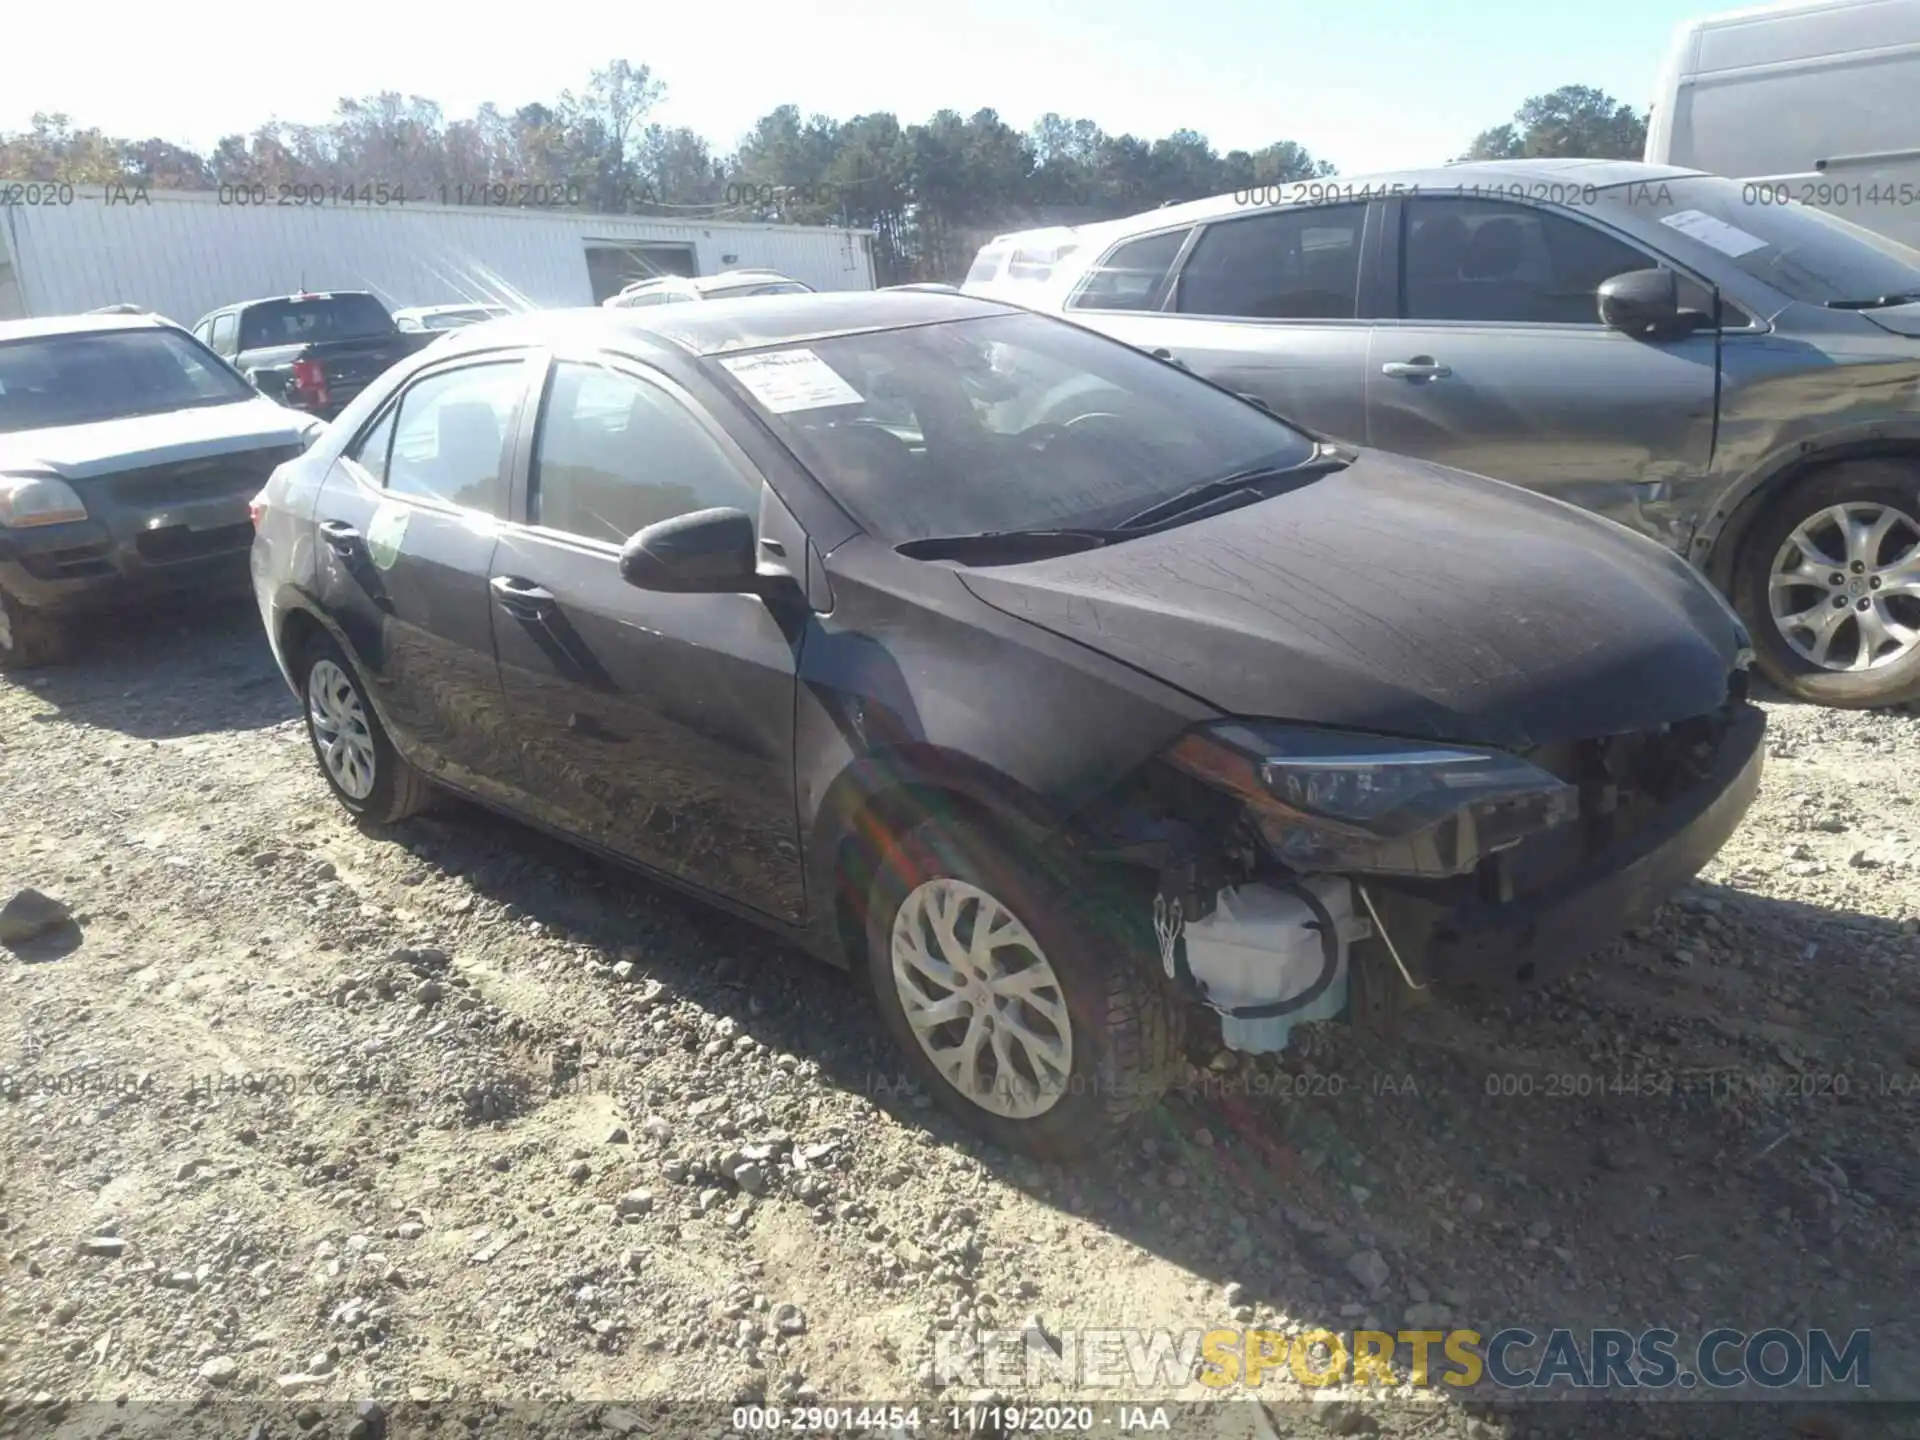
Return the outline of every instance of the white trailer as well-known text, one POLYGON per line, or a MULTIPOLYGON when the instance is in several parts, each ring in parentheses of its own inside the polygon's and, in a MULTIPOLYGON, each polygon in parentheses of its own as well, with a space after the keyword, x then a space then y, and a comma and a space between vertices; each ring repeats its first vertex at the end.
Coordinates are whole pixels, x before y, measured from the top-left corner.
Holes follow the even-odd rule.
POLYGON ((703 275, 738 267, 771 267, 818 290, 874 289, 871 230, 600 215, 580 211, 407 203, 282 205, 272 187, 199 192, 26 184, 0 181, 0 319, 75 313, 114 303, 133 303, 187 325, 217 307, 250 298, 308 290, 368 290, 392 308, 462 302, 497 303, 516 309, 594 305, 632 280, 655 274, 703 275))
POLYGON ((1710 16, 1680 25, 1672 41, 1652 111, 1644 157, 1648 162, 1697 168, 1749 182, 1751 204, 1808 203, 1910 245, 1920 244, 1920 0, 1781 0, 1775 3, 1710 16))

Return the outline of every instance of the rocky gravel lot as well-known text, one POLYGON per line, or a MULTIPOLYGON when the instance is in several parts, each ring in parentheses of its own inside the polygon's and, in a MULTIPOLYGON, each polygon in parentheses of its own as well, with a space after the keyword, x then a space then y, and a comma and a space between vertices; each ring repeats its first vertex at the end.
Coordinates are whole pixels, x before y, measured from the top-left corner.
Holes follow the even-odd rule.
MULTIPOLYGON (((1051 1350, 1086 1328, 1624 1326, 1871 1329, 1874 1392, 1920 1400, 1920 717, 1771 706, 1770 771, 1757 809, 1706 876, 1646 930, 1553 989, 1494 1011, 1436 1010, 1391 1047, 1330 1026, 1278 1068, 1201 1070, 1115 1154, 1075 1170, 1030 1163, 979 1146, 904 1087, 848 979, 516 825, 457 805, 378 837, 360 833, 331 802, 250 611, 147 616, 66 669, 0 680, 0 901, 28 886, 72 909, 75 922, 0 953, 0 1419, 8 1433, 301 1434, 500 1434, 545 1403, 566 1433, 663 1434, 657 1402, 754 1399, 950 1403, 988 1397, 983 1382, 937 1386, 930 1362, 988 1329, 1027 1331, 1051 1350), (272 1429, 218 1428, 223 1414, 274 1405, 272 1429)), ((1307 1387, 1272 1376, 1253 1404, 1177 1412, 1173 1425, 1237 1435, 1512 1436, 1553 1433, 1920 1435, 1920 1421, 1832 1396, 1794 1417, 1725 1402, 1641 1412, 1307 1387)), ((1047 1377, 1008 1398, 1142 1398, 1047 1377)), ((1171 1371, 1151 1398, 1221 1398, 1171 1371)))

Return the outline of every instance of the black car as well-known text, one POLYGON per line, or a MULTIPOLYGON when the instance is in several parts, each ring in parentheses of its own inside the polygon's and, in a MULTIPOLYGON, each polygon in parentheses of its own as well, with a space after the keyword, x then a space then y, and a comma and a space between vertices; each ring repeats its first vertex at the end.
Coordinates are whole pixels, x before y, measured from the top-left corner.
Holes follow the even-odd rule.
POLYGON ((545 313, 466 328, 378 382, 265 491, 253 570, 263 618, 328 782, 348 809, 374 823, 401 820, 440 786, 510 812, 722 905, 866 976, 909 1067, 943 1102, 1001 1143, 1050 1154, 1083 1146, 1161 1093, 1195 1024, 1243 1052, 1279 1050, 1293 1025, 1352 1009, 1373 1020, 1416 994, 1544 980, 1633 923, 1704 865, 1740 821, 1759 781, 1763 716, 1746 698, 1747 635, 1726 604, 1673 554, 1600 518, 1499 482, 1318 440, 1229 392, 1082 328, 990 302, 929 292, 777 296, 653 310, 545 313))
POLYGON ((57 662, 100 611, 170 593, 245 592, 252 532, 247 505, 277 465, 301 452, 321 428, 319 422, 270 402, 177 326, 149 314, 93 314, 0 323, 0 669, 57 662))
POLYGON ((432 343, 438 332, 405 332, 378 298, 367 292, 337 291, 324 293, 303 293, 232 304, 199 319, 193 334, 228 361, 267 397, 324 419, 334 418, 362 389, 392 365, 432 343))

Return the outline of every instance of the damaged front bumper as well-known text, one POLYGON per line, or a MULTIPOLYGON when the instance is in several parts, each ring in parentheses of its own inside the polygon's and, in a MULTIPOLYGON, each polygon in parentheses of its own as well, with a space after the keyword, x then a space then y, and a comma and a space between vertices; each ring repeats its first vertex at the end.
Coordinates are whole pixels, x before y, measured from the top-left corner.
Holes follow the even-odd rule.
POLYGON ((1766 720, 1736 675, 1726 703, 1714 712, 1649 731, 1571 741, 1521 755, 1391 743, 1363 736, 1233 724, 1195 731, 1168 753, 1170 764, 1092 822, 1103 853, 1158 870, 1155 923, 1165 970, 1194 998, 1219 1013, 1229 1046, 1258 1053, 1282 1048, 1293 1024, 1334 1014, 1344 1004, 1349 960, 1381 968, 1383 983, 1420 990, 1498 990, 1549 980, 1644 920, 1710 860, 1738 826, 1758 791, 1766 720))
POLYGON ((1589 852, 1576 866, 1519 895, 1459 901, 1391 881, 1368 882, 1368 892, 1378 906, 1383 929, 1415 969, 1447 989, 1502 990, 1551 980, 1646 919, 1712 859, 1742 822, 1757 793, 1764 765, 1764 712, 1742 704, 1723 731, 1709 768, 1626 836, 1589 852))

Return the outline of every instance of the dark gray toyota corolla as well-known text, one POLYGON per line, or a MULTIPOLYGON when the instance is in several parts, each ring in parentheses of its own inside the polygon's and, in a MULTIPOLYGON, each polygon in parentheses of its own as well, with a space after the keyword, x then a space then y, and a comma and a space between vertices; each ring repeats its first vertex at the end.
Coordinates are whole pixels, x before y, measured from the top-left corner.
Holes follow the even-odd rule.
POLYGON ((1248 1054, 1282 1050, 1294 1025, 1350 1012, 1383 1024, 1419 995, 1543 980, 1634 923, 1711 858, 1741 819, 1759 782, 1763 717, 1746 699, 1747 637, 1729 608, 1675 556, 1607 521, 1517 488, 1422 463, 1332 446, 1177 368, 1060 321, 953 294, 897 292, 770 297, 650 311, 549 312, 457 330, 359 396, 310 453, 278 469, 256 506, 255 586, 274 651, 304 705, 320 770, 346 808, 374 823, 402 820, 442 787, 507 811, 753 919, 865 977, 912 1073, 995 1141, 1044 1154, 1080 1148, 1159 1095, 1192 1032, 1248 1054))

